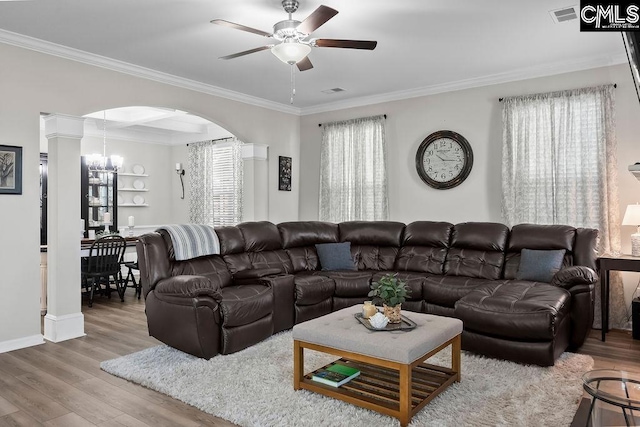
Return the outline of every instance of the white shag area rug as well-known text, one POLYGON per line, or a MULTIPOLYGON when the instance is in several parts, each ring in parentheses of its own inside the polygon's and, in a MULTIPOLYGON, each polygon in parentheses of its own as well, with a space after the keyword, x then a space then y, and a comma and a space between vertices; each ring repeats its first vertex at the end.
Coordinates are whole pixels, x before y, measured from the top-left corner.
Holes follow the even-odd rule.
MULTIPOLYGON (((242 426, 396 426, 400 423, 393 418, 305 390, 293 391, 292 365, 293 343, 290 332, 284 332, 238 353, 217 356, 208 361, 184 353, 164 345, 151 348, 102 363, 101 368, 107 372, 168 395, 211 414, 242 426)), ((463 352, 462 359, 462 382, 453 384, 412 418, 411 426, 568 426, 572 420, 582 395, 581 375, 593 367, 593 359, 589 356, 570 353, 564 353, 553 367, 545 368, 486 358, 463 352)), ((337 357, 305 350, 305 372, 317 369, 337 357)), ((450 351, 446 350, 430 359, 430 363, 450 366, 450 351)))

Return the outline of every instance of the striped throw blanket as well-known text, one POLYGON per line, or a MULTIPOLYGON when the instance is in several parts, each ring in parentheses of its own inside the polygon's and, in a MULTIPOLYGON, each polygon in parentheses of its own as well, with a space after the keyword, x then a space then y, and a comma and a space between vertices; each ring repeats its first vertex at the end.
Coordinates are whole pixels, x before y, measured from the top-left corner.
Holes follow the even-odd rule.
POLYGON ((171 238, 174 247, 175 259, 179 261, 220 253, 220 245, 218 237, 213 228, 207 225, 197 224, 179 224, 177 225, 167 225, 163 226, 158 229, 167 231, 171 238))

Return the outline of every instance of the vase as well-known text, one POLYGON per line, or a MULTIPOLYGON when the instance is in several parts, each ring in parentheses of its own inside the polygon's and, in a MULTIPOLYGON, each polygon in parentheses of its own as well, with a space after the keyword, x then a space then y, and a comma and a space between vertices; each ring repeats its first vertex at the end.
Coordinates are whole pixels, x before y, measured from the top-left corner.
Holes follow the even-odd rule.
POLYGON ((363 318, 367 319, 374 315, 378 312, 377 308, 373 305, 371 301, 366 301, 365 300, 364 305, 362 310, 363 318))
POLYGON ((388 318, 390 323, 401 323, 401 304, 397 304, 396 306, 389 306, 385 304, 383 304, 383 314, 388 318))

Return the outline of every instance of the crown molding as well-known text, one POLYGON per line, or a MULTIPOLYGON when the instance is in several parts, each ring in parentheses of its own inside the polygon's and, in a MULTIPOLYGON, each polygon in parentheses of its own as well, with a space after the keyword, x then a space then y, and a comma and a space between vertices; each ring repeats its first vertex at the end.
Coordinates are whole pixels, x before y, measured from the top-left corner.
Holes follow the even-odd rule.
POLYGON ((0 29, 0 42, 19 47, 106 69, 150 80, 227 99, 288 114, 300 115, 300 108, 290 106, 214 86, 189 79, 158 71, 110 58, 46 41, 5 30, 0 29))
POLYGON ((389 102, 461 90, 506 83, 579 71, 624 63, 628 61, 625 54, 610 55, 594 57, 576 61, 567 61, 543 65, 501 73, 418 88, 392 92, 376 95, 362 97, 302 108, 300 114, 302 116, 376 104, 389 102))
POLYGON ((31 37, 0 29, 0 42, 11 45, 63 58, 186 89, 284 113, 302 116, 407 99, 455 91, 518 81, 619 64, 628 62, 625 54, 621 54, 593 57, 575 61, 565 61, 474 78, 375 95, 366 96, 307 107, 295 107, 267 100, 154 70, 31 37))

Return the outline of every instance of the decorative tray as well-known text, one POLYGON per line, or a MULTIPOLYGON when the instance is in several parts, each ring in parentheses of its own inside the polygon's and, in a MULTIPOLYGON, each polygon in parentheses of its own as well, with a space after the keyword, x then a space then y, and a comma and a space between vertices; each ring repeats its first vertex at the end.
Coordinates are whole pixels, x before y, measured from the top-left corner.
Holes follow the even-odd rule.
POLYGON ((360 323, 368 329, 374 331, 406 331, 414 329, 417 326, 416 323, 411 320, 403 315, 401 315, 401 322, 392 324, 393 323, 388 323, 385 328, 377 329, 370 325, 369 320, 364 318, 362 313, 357 313, 353 315, 360 323))

